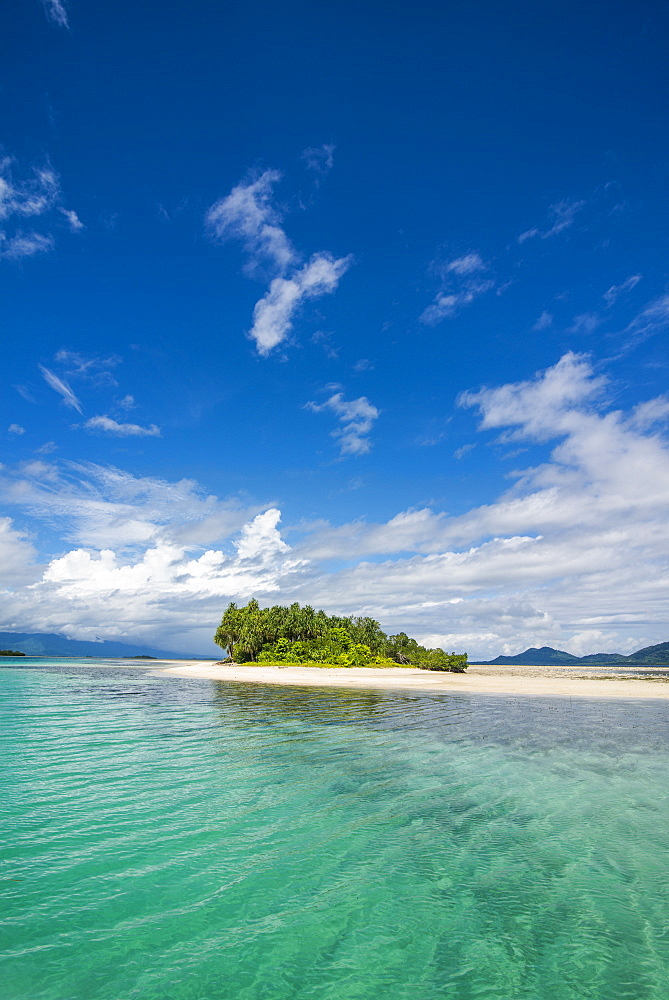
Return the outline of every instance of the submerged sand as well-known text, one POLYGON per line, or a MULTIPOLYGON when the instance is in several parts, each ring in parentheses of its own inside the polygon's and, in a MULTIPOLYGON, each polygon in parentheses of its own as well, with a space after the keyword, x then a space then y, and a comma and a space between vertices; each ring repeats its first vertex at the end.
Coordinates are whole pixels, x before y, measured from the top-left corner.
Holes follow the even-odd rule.
POLYGON ((408 668, 323 668, 288 666, 218 664, 204 661, 182 662, 159 671, 164 674, 221 681, 284 685, 353 688, 375 688, 404 690, 476 693, 486 695, 587 697, 592 698, 669 698, 669 678, 658 676, 668 668, 644 669, 644 677, 614 676, 601 669, 584 674, 583 669, 534 666, 470 666, 465 674, 444 673, 408 668))

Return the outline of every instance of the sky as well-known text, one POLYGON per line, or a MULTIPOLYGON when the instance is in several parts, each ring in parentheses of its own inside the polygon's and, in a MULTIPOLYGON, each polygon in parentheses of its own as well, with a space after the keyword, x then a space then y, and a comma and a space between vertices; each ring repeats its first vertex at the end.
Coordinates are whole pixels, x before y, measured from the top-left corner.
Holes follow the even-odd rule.
POLYGON ((195 655, 212 653, 212 636, 227 602, 310 603, 331 613, 372 615, 384 628, 481 659, 547 644, 577 654, 633 650, 668 639, 669 131, 667 127, 669 6, 664 2, 531 2, 394 0, 243 2, 7 0, 0 9, 0 34, 5 42, 0 81, 0 279, 4 379, 0 405, 0 630, 58 632, 77 639, 123 639, 195 655))

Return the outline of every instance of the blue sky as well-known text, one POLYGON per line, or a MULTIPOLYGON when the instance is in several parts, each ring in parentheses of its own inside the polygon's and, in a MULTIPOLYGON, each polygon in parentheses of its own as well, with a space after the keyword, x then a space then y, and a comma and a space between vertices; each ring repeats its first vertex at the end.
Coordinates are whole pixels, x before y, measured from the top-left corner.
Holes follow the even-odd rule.
POLYGON ((577 652, 633 649, 666 639, 669 466, 666 443, 669 306, 666 3, 331 3, 118 3, 103 6, 65 0, 13 0, 2 7, 2 36, 11 39, 1 80, 0 265, 5 382, 1 405, 0 540, 3 629, 125 638, 190 652, 209 652, 211 634, 228 600, 310 601, 333 612, 373 614, 388 629, 481 657, 547 644, 577 652))

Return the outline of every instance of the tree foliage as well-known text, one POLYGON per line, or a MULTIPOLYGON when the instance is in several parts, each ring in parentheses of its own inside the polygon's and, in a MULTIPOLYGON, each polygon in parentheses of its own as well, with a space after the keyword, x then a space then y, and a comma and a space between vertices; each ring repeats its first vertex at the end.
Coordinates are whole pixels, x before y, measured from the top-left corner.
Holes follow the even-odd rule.
POLYGON ((263 609, 253 598, 244 608, 230 602, 224 613, 213 640, 227 651, 229 658, 238 662, 249 662, 295 664, 310 662, 354 666, 407 664, 431 670, 463 672, 467 669, 467 654, 447 654, 442 648, 428 649, 403 633, 387 636, 375 619, 363 616, 329 616, 322 610, 315 611, 310 605, 302 606, 296 602, 287 607, 277 605, 263 609))

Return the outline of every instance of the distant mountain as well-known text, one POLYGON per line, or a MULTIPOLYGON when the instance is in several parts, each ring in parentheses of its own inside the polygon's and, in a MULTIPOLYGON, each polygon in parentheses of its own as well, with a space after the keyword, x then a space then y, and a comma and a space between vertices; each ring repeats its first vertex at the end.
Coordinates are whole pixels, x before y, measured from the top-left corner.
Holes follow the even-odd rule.
POLYGON ((134 645, 121 642, 108 640, 96 642, 69 639, 61 634, 0 632, 0 648, 10 648, 31 655, 62 656, 83 657, 87 656, 102 657, 123 657, 150 656, 160 659, 183 658, 185 654, 156 649, 145 645, 134 645))
POLYGON ((545 646, 540 648, 530 648, 514 656, 499 656, 490 661, 476 661, 482 665, 530 665, 545 666, 612 665, 644 666, 669 665, 669 642, 666 642, 644 648, 627 656, 613 653, 599 653, 578 657, 564 651, 545 646))

